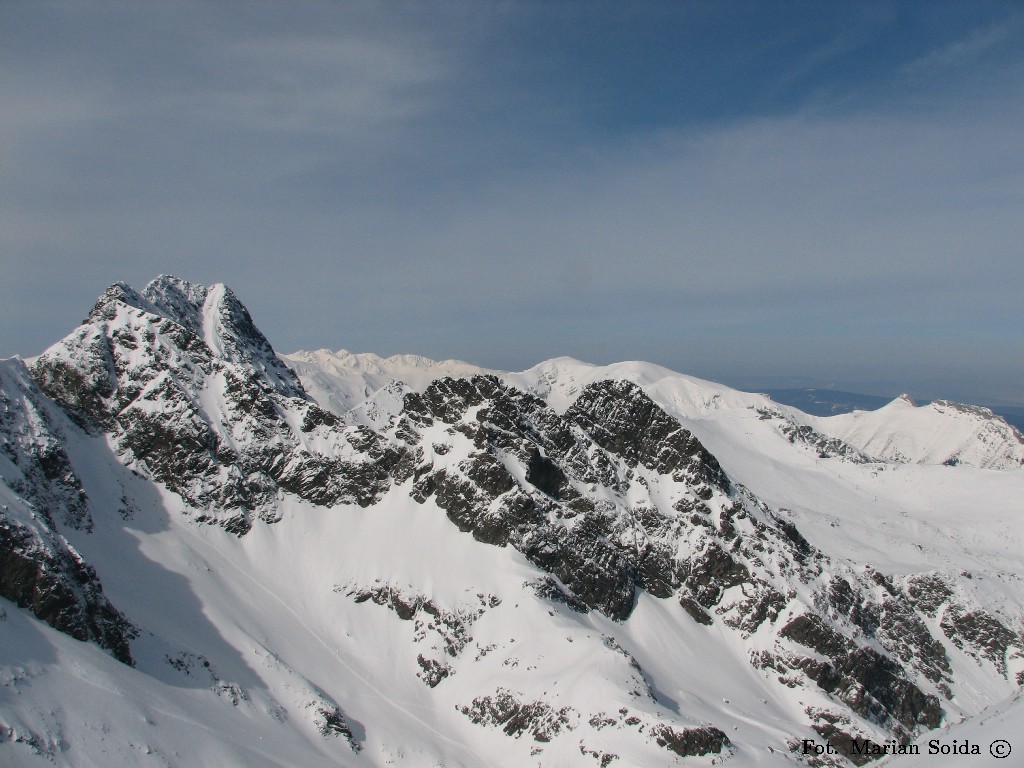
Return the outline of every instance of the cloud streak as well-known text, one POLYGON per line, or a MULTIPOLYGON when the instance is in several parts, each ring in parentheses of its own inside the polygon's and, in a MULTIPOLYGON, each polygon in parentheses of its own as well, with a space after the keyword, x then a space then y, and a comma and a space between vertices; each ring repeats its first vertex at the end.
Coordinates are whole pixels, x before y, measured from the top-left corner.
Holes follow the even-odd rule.
MULTIPOLYGON (((586 61, 593 50, 611 51, 642 85, 637 62, 674 56, 683 39, 667 39, 663 51, 623 43, 612 28, 560 10, 555 42, 539 33, 549 5, 480 10, 441 3, 431 14, 358 4, 297 4, 284 14, 271 5, 179 5, 164 13, 111 3, 95 18, 63 5, 6 7, 4 114, 0 121, 5 171, 0 184, 5 259, 0 354, 34 353, 72 326, 97 293, 117 278, 141 283, 161 272, 233 284, 279 349, 324 346, 465 358, 496 367, 521 367, 560 353, 601 361, 639 357, 721 380, 788 375, 914 389, 920 394, 1024 401, 1020 301, 1024 157, 1022 88, 975 89, 978 80, 1022 83, 1018 17, 980 21, 966 32, 919 40, 883 71, 856 77, 827 74, 871 50, 890 21, 875 14, 798 40, 801 57, 759 62, 746 39, 722 38, 722 60, 741 47, 772 108, 744 104, 738 84, 729 110, 705 104, 701 113, 645 103, 634 121, 610 114, 616 91, 564 70, 568 50, 613 78, 617 60, 586 61)), ((686 22, 722 28, 709 7, 693 7, 686 22)), ((651 81, 650 99, 668 86, 651 81)))

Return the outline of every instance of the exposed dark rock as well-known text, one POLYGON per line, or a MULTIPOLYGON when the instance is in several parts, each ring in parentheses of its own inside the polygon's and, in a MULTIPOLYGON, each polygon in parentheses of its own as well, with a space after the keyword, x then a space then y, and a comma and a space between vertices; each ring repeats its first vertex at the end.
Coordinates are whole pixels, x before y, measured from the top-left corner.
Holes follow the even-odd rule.
POLYGON ((932 682, 949 698, 950 694, 948 684, 952 682, 952 670, 943 644, 932 635, 925 623, 902 596, 891 596, 881 600, 878 627, 875 636, 885 649, 910 668, 919 672, 932 682))
POLYGON ((717 728, 709 726, 676 730, 665 724, 658 724, 651 728, 650 733, 658 745, 663 747, 682 757, 705 755, 713 753, 718 754, 730 743, 724 732, 717 728))
POLYGON ((467 478, 442 470, 418 483, 424 494, 433 493, 438 506, 445 510, 449 518, 461 531, 471 533, 478 541, 504 547, 513 535, 527 528, 539 519, 531 498, 522 494, 510 494, 496 508, 490 503, 496 500, 467 478))
POLYGON ((750 574, 746 566, 738 562, 717 543, 712 541, 705 551, 680 567, 679 580, 686 585, 699 604, 707 610, 718 603, 724 590, 741 584, 750 580, 750 574))
POLYGON ((566 481, 566 476, 551 459, 537 451, 532 454, 527 466, 526 480, 540 491, 557 500, 560 496, 560 492, 566 481))
POLYGON ((67 413, 76 423, 88 432, 108 430, 113 427, 113 419, 104 406, 104 401, 113 394, 111 370, 113 364, 109 343, 104 339, 92 339, 85 350, 88 367, 84 370, 75 367, 65 360, 58 359, 38 361, 33 367, 32 374, 42 392, 64 406, 67 413))
POLYGON ((451 674, 451 668, 434 659, 427 659, 421 653, 417 657, 417 662, 421 669, 420 677, 424 680, 425 684, 432 688, 437 686, 443 680, 451 674))
POLYGON ((753 633, 765 622, 773 623, 789 602, 789 599, 765 582, 755 579, 751 583, 743 585, 744 598, 724 620, 727 625, 739 630, 748 635, 753 633))
POLYGON ((401 461, 402 453, 389 447, 372 430, 342 426, 336 417, 312 404, 292 371, 282 364, 239 300, 225 287, 206 288, 165 276, 151 283, 142 294, 122 284, 113 286, 99 301, 85 324, 39 358, 31 370, 40 387, 84 427, 110 432, 124 462, 168 487, 199 512, 197 519, 218 524, 242 536, 256 520, 275 521, 278 491, 290 492, 316 504, 373 503, 391 486, 390 469, 401 461), (199 394, 213 388, 222 398, 222 416, 215 419, 199 394), (333 444, 336 448, 320 454, 304 436, 315 433, 319 444, 333 444), (301 424, 294 430, 283 415, 291 409, 302 413, 301 424), (340 458, 345 442, 354 447, 353 458, 340 458))
POLYGON ((550 577, 545 577, 526 584, 533 588, 536 595, 541 598, 551 602, 563 604, 580 613, 586 613, 590 610, 586 604, 561 587, 556 580, 550 577))
POLYGON ((362 747, 356 735, 354 726, 348 720, 338 705, 328 699, 322 693, 318 691, 318 700, 311 702, 306 706, 312 706, 317 714, 314 721, 321 736, 326 737, 341 737, 347 742, 351 750, 357 753, 361 751, 362 747))
POLYGON ((584 743, 580 743, 579 748, 581 754, 592 757, 597 761, 602 768, 606 768, 613 762, 619 759, 618 755, 614 753, 608 753, 587 747, 584 743))
POLYGON ((590 522, 584 521, 569 532, 562 528, 551 527, 534 529, 523 539, 520 549, 535 564, 552 573, 584 603, 617 620, 624 620, 631 614, 634 605, 636 579, 628 559, 616 548, 606 543, 590 522))
POLYGON ((576 423, 603 448, 623 458, 630 467, 640 464, 649 469, 697 484, 702 481, 724 491, 728 490, 729 482, 718 462, 695 437, 667 414, 636 385, 625 381, 603 381, 588 386, 565 414, 565 419, 576 423))
POLYGON ((854 643, 834 630, 818 616, 811 614, 804 614, 795 618, 785 625, 779 632, 780 636, 791 640, 830 658, 846 653, 852 649, 854 643))
POLYGON ((542 701, 524 702, 519 696, 503 688, 498 688, 495 694, 474 699, 471 705, 459 707, 459 711, 470 719, 474 724, 500 726, 507 735, 517 738, 527 732, 536 742, 547 742, 564 729, 571 729, 576 715, 575 710, 569 707, 563 707, 557 710, 542 701))
POLYGON ((4 504, 0 510, 0 594, 56 629, 82 641, 92 641, 126 664, 133 664, 129 642, 137 635, 137 630, 106 598, 96 573, 58 531, 57 522, 85 531, 92 530, 92 519, 86 495, 63 447, 64 437, 52 422, 43 396, 20 361, 0 362, 0 456, 10 463, 12 475, 6 471, 2 479, 25 501, 15 505, 4 504))
POLYGON ((601 451, 589 451, 590 440, 532 396, 504 387, 490 377, 477 377, 466 382, 442 380, 431 385, 421 396, 406 396, 408 417, 395 433, 408 443, 415 444, 418 428, 441 420, 472 441, 475 449, 469 459, 455 466, 418 469, 412 496, 421 501, 431 496, 461 530, 469 532, 481 542, 515 546, 541 567, 556 575, 584 604, 624 619, 632 609, 635 587, 641 583, 664 597, 671 594, 673 569, 655 547, 635 552, 611 542, 609 520, 596 512, 594 502, 573 489, 570 478, 589 484, 614 476, 615 470, 601 451), (505 462, 517 462, 526 480, 522 487, 505 462), (579 518, 571 527, 550 518, 552 513, 558 521, 579 518), (473 419, 467 419, 471 408, 477 408, 473 419))
POLYGON ((830 580, 828 590, 828 604, 834 607, 837 612, 843 615, 852 615, 858 600, 849 581, 839 576, 835 576, 830 580))
POLYGON ((674 561, 667 547, 650 544, 642 549, 637 559, 636 570, 636 577, 637 585, 647 591, 656 598, 668 598, 672 596, 679 584, 675 571, 674 561))
POLYGON ((35 385, 21 361, 13 360, 0 363, 0 456, 7 457, 16 468, 18 475, 6 478, 13 491, 32 503, 50 528, 58 521, 73 528, 90 531, 93 524, 87 496, 64 448, 65 437, 52 420, 43 394, 35 385))
POLYGON ((420 671, 416 674, 432 689, 455 672, 448 663, 432 656, 457 658, 472 640, 469 632, 473 624, 489 609, 498 606, 501 601, 497 597, 481 593, 477 595, 478 604, 450 609, 444 608, 428 597, 400 589, 387 583, 378 582, 371 586, 336 587, 334 591, 343 591, 357 603, 370 601, 391 610, 402 620, 412 623, 413 642, 430 645, 434 655, 418 654, 417 661, 420 671))
POLYGON ((947 608, 942 617, 941 627, 945 633, 957 647, 976 658, 984 658, 993 664, 1001 676, 1008 677, 1007 653, 1012 648, 1024 649, 1024 640, 992 615, 982 610, 966 611, 955 605, 947 608))
POLYGON ((800 669, 823 690, 834 696, 856 713, 902 737, 917 730, 937 727, 942 720, 942 711, 937 697, 925 693, 909 679, 899 663, 868 646, 860 646, 834 629, 819 615, 807 614, 794 618, 780 630, 779 635, 817 652, 818 658, 791 656, 788 660, 766 659, 760 661, 784 673, 786 668, 800 669))
POLYGON ((361 603, 371 600, 376 604, 391 609, 401 620, 410 621, 424 605, 424 597, 417 595, 408 595, 403 591, 388 584, 377 584, 371 587, 352 587, 346 592, 357 603, 361 603))
POLYGON ((890 726, 893 721, 904 730, 895 730, 900 736, 919 728, 931 729, 941 724, 942 712, 937 697, 923 692, 905 677, 898 664, 869 647, 861 647, 851 652, 838 655, 830 662, 822 662, 807 658, 798 660, 795 665, 800 668, 826 692, 834 695, 854 712, 883 727, 890 726))
POLYGON ((516 483, 502 463, 489 453, 478 452, 470 455, 467 461, 460 464, 459 469, 479 488, 491 499, 495 499, 499 496, 516 487, 516 483))
POLYGON ((126 664, 133 665, 129 642, 138 635, 137 629, 107 600, 96 574, 66 542, 44 527, 35 532, 0 514, 0 595, 28 610, 51 627, 82 641, 90 641, 107 650, 116 658, 126 664))
MULTIPOLYGON (((898 590, 891 580, 870 569, 866 575, 870 582, 883 588, 883 594, 879 598, 871 590, 855 589, 847 580, 837 576, 832 578, 826 591, 827 599, 821 601, 821 606, 848 619, 868 636, 873 638, 909 669, 921 674, 938 688, 947 698, 951 695, 949 684, 952 680, 952 671, 943 643, 933 635, 914 607, 921 604, 898 590)), ((915 590, 924 600, 928 600, 920 584, 915 590)))
POLYGON ((704 625, 709 626, 714 623, 711 615, 691 596, 687 594, 682 594, 678 600, 682 608, 697 622, 704 625))
POLYGON ((298 450, 285 461, 279 461, 271 465, 268 473, 281 489, 318 505, 331 506, 343 503, 355 503, 364 507, 372 505, 390 487, 391 479, 389 472, 391 458, 382 451, 376 454, 380 458, 357 461, 346 461, 330 458, 303 450, 298 450))
POLYGON ((927 615, 934 618, 942 604, 952 597, 953 592, 942 577, 938 573, 914 575, 908 578, 907 593, 915 606, 927 615))
POLYGON ((872 462, 873 458, 854 448, 840 439, 823 435, 807 425, 799 425, 788 419, 783 419, 779 427, 780 432, 793 444, 801 444, 806 446, 816 453, 819 458, 828 458, 839 457, 851 462, 862 464, 872 462))
POLYGON ((793 545, 798 557, 802 561, 812 553, 812 547, 792 522, 775 515, 774 522, 777 528, 793 545))

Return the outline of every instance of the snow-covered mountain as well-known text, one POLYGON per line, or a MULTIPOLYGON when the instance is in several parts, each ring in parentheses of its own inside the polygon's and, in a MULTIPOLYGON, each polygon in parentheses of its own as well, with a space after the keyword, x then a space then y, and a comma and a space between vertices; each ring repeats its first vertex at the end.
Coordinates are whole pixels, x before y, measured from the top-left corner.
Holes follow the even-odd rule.
MULTIPOLYGON (((138 291, 120 283, 104 293, 84 323, 27 367, 19 358, 0 363, 0 762, 13 765, 484 766, 844 765, 874 756, 803 754, 805 738, 847 753, 855 743, 897 744, 992 731, 984 722, 1018 723, 1024 670, 1023 472, 987 432, 955 434, 956 467, 938 437, 912 419, 817 419, 769 400, 640 362, 595 367, 562 357, 521 373, 491 373, 463 363, 318 352, 278 357, 232 291, 164 276, 138 291), (902 453, 886 457, 871 441, 887 429, 902 453)), ((970 412, 946 406, 928 416, 929 427, 970 412)))
POLYGON ((404 354, 384 358, 372 353, 352 353, 342 349, 335 351, 321 349, 313 351, 301 350, 281 357, 298 374, 306 390, 318 403, 341 415, 362 404, 374 394, 393 382, 400 382, 404 391, 423 391, 432 381, 446 377, 460 378, 499 373, 457 360, 436 361, 418 355, 404 354))
POLYGON ((434 379, 494 375, 517 387, 529 390, 557 408, 567 408, 583 384, 611 378, 633 381, 680 418, 699 419, 712 412, 756 410, 769 411, 794 423, 793 429, 810 430, 838 440, 874 459, 903 463, 963 465, 995 469, 1024 468, 1024 434, 987 408, 939 400, 919 406, 906 394, 875 410, 860 410, 828 417, 812 416, 792 407, 780 405, 761 395, 743 392, 643 362, 627 362, 599 367, 568 358, 552 359, 519 374, 483 368, 458 360, 434 361, 418 355, 397 355, 385 358, 369 353, 321 350, 302 351, 282 356, 317 402, 342 416, 371 399, 385 388, 422 392, 434 379))
POLYGON ((941 400, 918 407, 908 395, 903 395, 882 408, 872 411, 856 411, 819 420, 815 423, 821 431, 844 440, 875 456, 892 461, 955 465, 961 464, 994 469, 1014 469, 1024 467, 1024 434, 987 408, 941 400))

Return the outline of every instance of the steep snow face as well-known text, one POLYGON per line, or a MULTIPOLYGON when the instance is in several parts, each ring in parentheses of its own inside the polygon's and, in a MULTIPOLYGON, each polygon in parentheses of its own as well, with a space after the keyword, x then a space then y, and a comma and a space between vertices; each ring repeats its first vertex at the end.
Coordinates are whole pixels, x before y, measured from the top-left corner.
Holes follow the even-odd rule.
POLYGON ((1024 436, 1015 428, 986 408, 939 400, 919 407, 905 394, 877 411, 860 411, 829 417, 810 418, 809 422, 821 432, 841 439, 876 457, 892 461, 928 464, 965 465, 989 469, 1019 469, 1024 466, 1024 436))
MULTIPOLYGON (((1 366, 0 536, 0 763, 73 765, 445 766, 774 765, 808 764, 799 742, 810 737, 844 750, 854 739, 911 740, 1011 699, 1024 679, 1024 566, 1022 562, 1024 473, 883 462, 767 399, 639 362, 600 367, 560 358, 519 374, 430 377, 455 364, 358 358, 333 373, 364 388, 321 408, 289 374, 229 290, 163 277, 140 293, 122 284, 110 288, 85 323, 27 369, 16 359, 1 366), (68 610, 52 614, 44 597, 64 585, 68 610), (412 384, 392 378, 405 365, 412 384)), ((306 373, 316 375, 317 353, 306 353, 306 373)), ((840 755, 820 764, 849 765, 840 755)))

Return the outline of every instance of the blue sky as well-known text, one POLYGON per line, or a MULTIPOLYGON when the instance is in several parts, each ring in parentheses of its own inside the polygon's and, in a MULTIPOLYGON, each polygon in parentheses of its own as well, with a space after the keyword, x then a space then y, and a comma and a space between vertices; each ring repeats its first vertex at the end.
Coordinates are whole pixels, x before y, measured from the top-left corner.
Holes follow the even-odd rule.
POLYGON ((78 323, 98 294, 117 279, 140 286, 159 273, 233 286, 279 351, 321 347, 459 358, 517 370, 558 354, 599 362, 639 358, 735 385, 833 385, 848 390, 1024 405, 1024 4, 996 2, 534 2, 0 3, 0 356, 36 354, 78 323))

